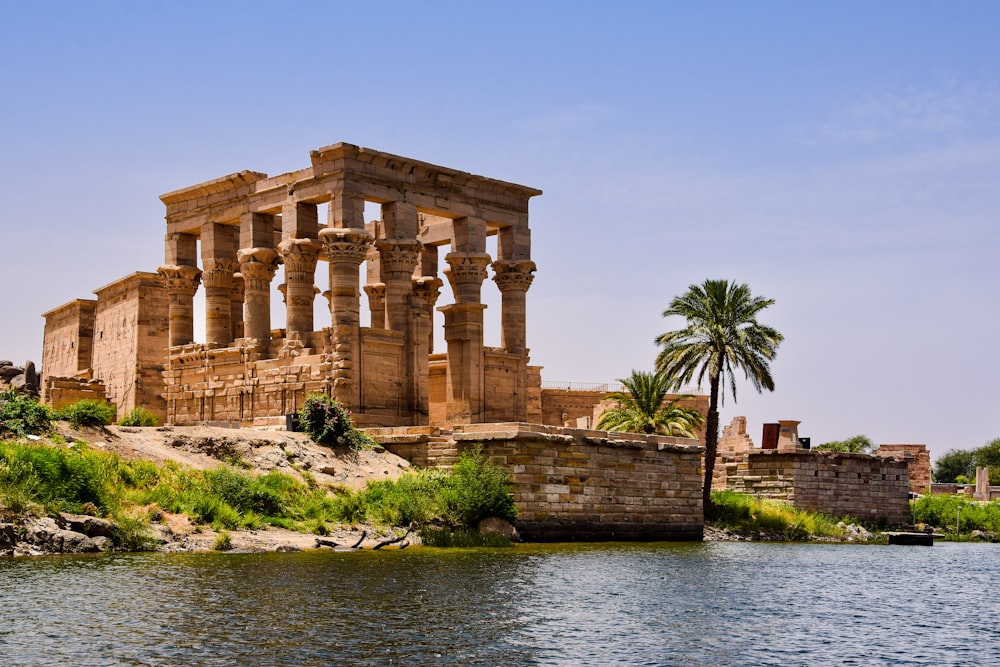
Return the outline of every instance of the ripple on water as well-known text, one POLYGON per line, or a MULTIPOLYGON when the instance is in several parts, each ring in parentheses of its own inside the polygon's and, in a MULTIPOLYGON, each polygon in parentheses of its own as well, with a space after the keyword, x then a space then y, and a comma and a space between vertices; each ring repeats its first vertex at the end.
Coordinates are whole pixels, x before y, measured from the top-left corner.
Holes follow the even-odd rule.
POLYGON ((0 665, 305 665, 354 664, 567 665, 798 665, 841 664, 930 665, 987 664, 1000 659, 1000 626, 989 593, 1000 555, 996 545, 940 544, 932 548, 734 543, 524 546, 502 550, 411 550, 390 552, 229 555, 148 554, 6 560, 0 563, 0 665))

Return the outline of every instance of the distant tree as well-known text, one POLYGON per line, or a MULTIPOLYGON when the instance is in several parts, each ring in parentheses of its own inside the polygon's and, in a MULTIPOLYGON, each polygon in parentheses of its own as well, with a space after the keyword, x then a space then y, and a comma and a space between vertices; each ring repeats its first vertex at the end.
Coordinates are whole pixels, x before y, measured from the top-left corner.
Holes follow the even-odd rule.
POLYGON ((859 434, 844 441, 832 441, 818 445, 814 449, 820 451, 826 451, 850 453, 858 453, 871 454, 877 449, 876 445, 867 436, 859 434))
POLYGON ((735 371, 740 369, 757 391, 775 390, 770 365, 784 336, 775 329, 758 322, 757 315, 765 308, 773 304, 775 300, 753 295, 746 284, 731 283, 727 280, 707 280, 701 285, 691 285, 685 293, 673 299, 668 309, 663 312, 663 317, 680 316, 688 321, 684 328, 662 334, 655 339, 662 348, 656 362, 658 369, 682 383, 708 378, 710 391, 707 419, 703 493, 703 507, 711 507, 711 487, 718 441, 720 387, 724 395, 727 381, 734 401, 736 397, 735 371))
POLYGON ((931 474, 935 483, 957 483, 957 477, 975 478, 975 452, 968 450, 951 449, 936 460, 931 474))
POLYGON ((626 391, 610 393, 607 397, 617 402, 617 406, 602 412, 596 427, 601 430, 668 435, 692 438, 698 437, 696 432, 704 423, 704 417, 695 409, 681 406, 678 404, 691 395, 680 395, 668 401, 666 397, 677 385, 669 377, 660 372, 646 372, 633 370, 630 377, 617 380, 624 385, 626 391))
POLYGON ((973 451, 975 466, 985 467, 989 468, 989 477, 991 486, 1000 484, 1000 437, 989 442, 985 445, 973 451))

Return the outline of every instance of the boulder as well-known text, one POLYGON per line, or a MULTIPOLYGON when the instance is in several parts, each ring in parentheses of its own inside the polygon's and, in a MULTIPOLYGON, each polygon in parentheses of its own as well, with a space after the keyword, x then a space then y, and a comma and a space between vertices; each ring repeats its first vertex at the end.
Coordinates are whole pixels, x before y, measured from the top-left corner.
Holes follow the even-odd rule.
POLYGON ((24 370, 24 383, 25 389, 35 396, 38 395, 40 388, 40 384, 38 375, 33 361, 25 361, 24 370))
POLYGON ((0 367, 0 378, 9 382, 14 376, 23 375, 24 370, 22 368, 10 365, 0 367))
POLYGON ((81 533, 89 537, 102 537, 109 538, 113 537, 115 526, 113 522, 106 519, 85 515, 78 515, 66 513, 60 513, 55 519, 60 528, 81 533))
POLYGON ((479 533, 485 535, 499 535, 515 542, 520 541, 520 537, 515 527, 509 522, 504 519, 497 517, 489 517, 479 521, 477 528, 479 533))

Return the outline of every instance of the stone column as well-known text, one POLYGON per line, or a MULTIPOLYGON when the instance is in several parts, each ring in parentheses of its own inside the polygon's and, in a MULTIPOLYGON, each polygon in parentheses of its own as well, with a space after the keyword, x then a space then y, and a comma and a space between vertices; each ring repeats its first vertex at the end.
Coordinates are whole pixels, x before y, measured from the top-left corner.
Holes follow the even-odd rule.
POLYGON ((373 240, 369 232, 359 228, 331 228, 320 230, 319 235, 329 262, 331 323, 331 342, 334 357, 333 380, 333 397, 351 409, 361 411, 361 382, 359 362, 361 353, 360 334, 360 289, 359 268, 373 240))
POLYGON ((501 261, 492 263, 495 274, 493 279, 500 290, 502 299, 501 310, 501 320, 502 324, 501 345, 510 354, 527 354, 526 341, 526 293, 534 278, 533 273, 536 269, 535 263, 529 260, 515 261, 501 261))
POLYGON ((406 332, 409 319, 409 300, 412 293, 412 277, 420 257, 420 242, 414 239, 382 239, 374 243, 380 254, 381 273, 385 286, 385 328, 395 331, 406 332))
POLYGON ((321 245, 317 240, 309 238, 292 238, 282 241, 278 249, 282 256, 285 268, 285 288, 287 337, 291 339, 295 335, 308 334, 314 330, 313 307, 316 292, 315 281, 315 270, 321 245))
POLYGON ((277 268, 277 254, 272 248, 246 248, 237 254, 244 283, 244 337, 256 340, 262 346, 270 340, 271 323, 270 318, 270 296, 271 284, 277 268))
POLYGON ((231 315, 231 296, 234 278, 239 266, 236 262, 230 259, 213 258, 204 260, 204 270, 202 280, 205 287, 206 327, 206 343, 212 345, 227 346, 233 341, 231 315))
POLYGON ((415 416, 414 425, 427 425, 429 418, 429 357, 433 348, 433 310, 439 296, 442 279, 430 276, 413 278, 412 288, 414 305, 411 311, 410 332, 409 336, 412 362, 411 379, 411 409, 415 416))
POLYGON ((486 277, 486 267, 490 262, 490 256, 484 253, 450 253, 444 258, 450 267, 445 270, 457 303, 439 308, 445 318, 445 337, 448 347, 447 397, 446 417, 449 423, 479 423, 484 419, 483 334, 483 312, 486 306, 480 303, 481 286, 486 277))
POLYGON ((159 275, 163 277, 169 299, 168 308, 169 333, 168 338, 170 347, 185 345, 193 342, 193 298, 198 288, 202 271, 195 266, 164 265, 158 268, 159 275))
POLYGON ((238 272, 234 274, 231 295, 231 311, 232 335, 234 340, 244 337, 244 313, 245 283, 241 273, 238 272))
POLYGON ((364 288, 367 295, 369 305, 371 321, 371 328, 376 329, 384 329, 386 325, 386 284, 379 282, 377 283, 369 283, 364 288))

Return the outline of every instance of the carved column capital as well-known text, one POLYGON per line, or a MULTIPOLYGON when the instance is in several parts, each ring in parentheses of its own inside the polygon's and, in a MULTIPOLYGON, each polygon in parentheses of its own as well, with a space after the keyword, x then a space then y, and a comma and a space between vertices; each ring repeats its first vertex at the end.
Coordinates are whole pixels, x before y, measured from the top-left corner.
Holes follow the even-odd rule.
POLYGON ((384 304, 386 287, 384 283, 365 284, 364 289, 370 302, 380 302, 384 304))
POLYGON ((320 230, 319 235, 328 261, 332 263, 341 263, 346 262, 359 265, 364 261, 369 248, 373 242, 373 238, 366 230, 358 228, 328 228, 320 230))
POLYGON ((384 279, 391 281, 397 281, 408 280, 413 273, 419 261, 422 244, 415 239, 380 239, 375 244, 376 249, 378 250, 381 264, 381 269, 384 279))
POLYGON ((449 268, 445 270, 453 287, 465 284, 472 284, 481 285, 487 276, 486 268, 490 263, 490 255, 483 253, 450 253, 445 256, 445 261, 449 264, 449 268))
POLYGON ((428 313, 432 313, 434 307, 440 295, 440 289, 443 285, 443 281, 439 278, 433 277, 421 277, 413 280, 413 295, 426 309, 428 313))
POLYGON ((513 261, 498 260, 492 264, 494 275, 493 279, 501 292, 512 291, 527 291, 530 287, 534 278, 533 272, 537 269, 535 263, 529 260, 513 261))
POLYGON ((218 287, 227 289, 231 287, 234 274, 239 270, 239 266, 236 261, 229 259, 224 259, 214 258, 204 260, 204 271, 202 274, 202 281, 206 288, 213 288, 218 287))
POLYGON ((283 259, 286 271, 295 272, 312 273, 315 269, 321 247, 321 243, 317 239, 305 238, 295 238, 282 241, 277 248, 283 259))
POLYGON ((180 265, 164 265, 157 269, 158 274, 164 279, 165 286, 169 293, 193 297, 197 291, 202 274, 201 270, 194 266, 180 265))

